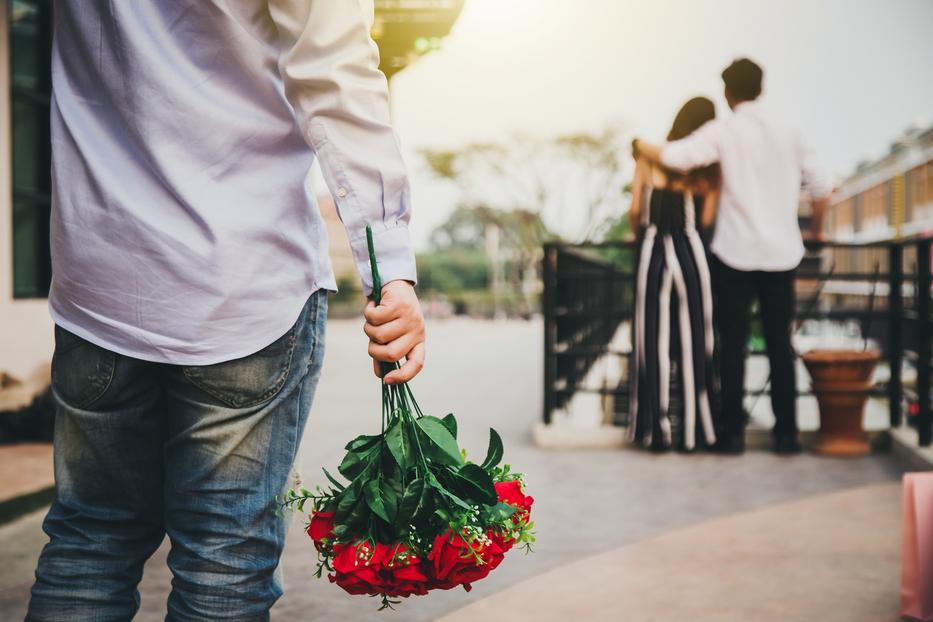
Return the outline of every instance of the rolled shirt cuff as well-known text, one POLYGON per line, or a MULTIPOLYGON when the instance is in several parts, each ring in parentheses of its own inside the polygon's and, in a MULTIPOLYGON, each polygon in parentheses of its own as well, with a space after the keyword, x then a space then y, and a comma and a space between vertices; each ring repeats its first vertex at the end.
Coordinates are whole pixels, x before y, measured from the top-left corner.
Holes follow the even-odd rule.
MULTIPOLYGON (((399 224, 390 227, 380 224, 373 224, 373 241, 379 273, 383 284, 396 280, 405 280, 415 284, 417 280, 416 261, 407 225, 399 224)), ((373 291, 373 282, 366 239, 364 235, 353 243, 353 252, 365 296, 370 296, 373 291)))

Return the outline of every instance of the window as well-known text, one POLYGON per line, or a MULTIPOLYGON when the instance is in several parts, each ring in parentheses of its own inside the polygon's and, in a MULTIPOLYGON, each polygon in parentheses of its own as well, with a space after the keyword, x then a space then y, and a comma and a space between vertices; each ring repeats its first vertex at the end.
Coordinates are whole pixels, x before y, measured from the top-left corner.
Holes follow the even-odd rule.
POLYGON ((49 220, 51 200, 49 115, 50 109, 51 79, 50 65, 52 0, 13 0, 9 4, 9 25, 12 141, 13 293, 15 298, 46 297, 51 277, 49 249, 49 220))

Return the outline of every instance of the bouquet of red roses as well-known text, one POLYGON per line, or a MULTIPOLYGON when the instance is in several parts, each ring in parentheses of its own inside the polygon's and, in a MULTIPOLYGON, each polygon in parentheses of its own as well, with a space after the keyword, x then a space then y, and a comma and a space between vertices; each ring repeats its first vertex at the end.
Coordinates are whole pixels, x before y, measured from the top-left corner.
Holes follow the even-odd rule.
MULTIPOLYGON (((280 501, 281 507, 304 511, 311 502, 310 523, 307 530, 318 552, 318 578, 327 570, 329 579, 349 593, 381 596, 383 609, 400 601, 391 599, 426 594, 431 590, 462 586, 467 590, 497 567, 515 543, 529 550, 535 539, 530 514, 533 498, 524 494, 523 474, 511 471, 508 464, 499 467, 504 449, 498 433, 491 428, 486 458, 479 464, 469 461, 457 442, 458 423, 452 414, 439 418, 423 414, 408 384, 383 385, 381 433, 356 437, 346 445, 347 453, 337 470, 347 481, 342 483, 324 468, 329 488, 289 490, 280 501)), ((375 259, 371 230, 367 229, 376 305, 380 302, 381 284, 375 259)))

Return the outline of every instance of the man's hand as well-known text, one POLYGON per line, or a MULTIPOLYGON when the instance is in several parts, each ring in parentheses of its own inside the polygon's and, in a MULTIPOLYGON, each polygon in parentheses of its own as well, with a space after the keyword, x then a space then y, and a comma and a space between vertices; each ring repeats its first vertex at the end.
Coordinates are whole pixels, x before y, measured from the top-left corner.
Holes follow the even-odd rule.
POLYGON ((396 384, 409 381, 417 375, 423 368, 425 356, 425 337, 424 320, 418 299, 413 286, 406 281, 396 280, 384 285, 381 292, 381 304, 377 307, 373 301, 369 301, 364 311, 365 322, 364 331, 370 339, 369 354, 373 359, 375 374, 380 376, 380 362, 395 363, 403 358, 407 359, 400 369, 391 371, 384 378, 386 384, 396 384))

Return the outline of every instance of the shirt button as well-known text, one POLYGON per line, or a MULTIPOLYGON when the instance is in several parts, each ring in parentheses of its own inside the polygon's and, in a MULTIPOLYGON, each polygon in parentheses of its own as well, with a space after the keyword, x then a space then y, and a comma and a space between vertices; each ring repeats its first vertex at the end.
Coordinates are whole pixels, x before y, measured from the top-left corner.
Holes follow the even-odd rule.
POLYGON ((342 187, 340 187, 337 191, 336 195, 340 198, 344 198, 347 196, 348 192, 346 188, 342 187))

